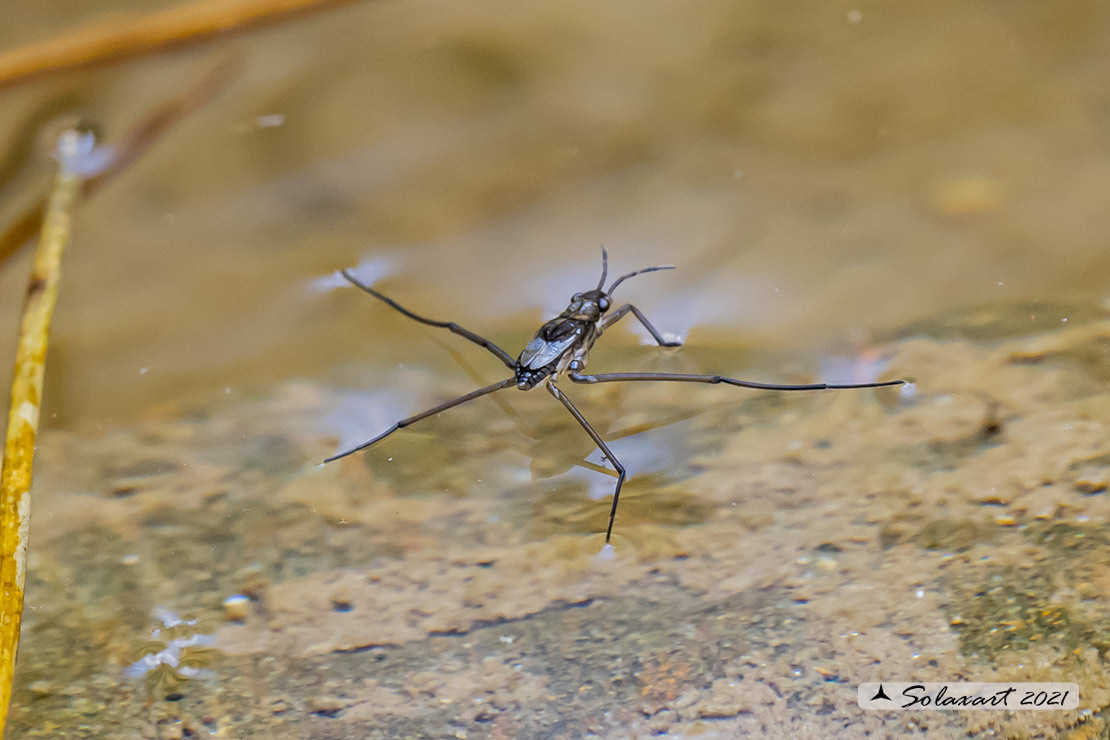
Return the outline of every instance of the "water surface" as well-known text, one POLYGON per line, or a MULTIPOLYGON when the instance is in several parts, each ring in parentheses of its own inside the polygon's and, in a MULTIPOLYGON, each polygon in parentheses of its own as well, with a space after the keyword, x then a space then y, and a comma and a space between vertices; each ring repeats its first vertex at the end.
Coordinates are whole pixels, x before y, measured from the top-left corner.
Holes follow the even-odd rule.
MULTIPOLYGON (((27 607, 10 733, 16 737, 570 737, 902 734, 911 730, 1020 737, 1101 726, 1109 699, 1105 608, 1110 334, 1105 240, 1110 174, 1107 10, 1099 3, 1056 5, 939 2, 923 7, 715 2, 532 5, 368 2, 220 44, 38 82, 6 92, 0 141, 50 102, 67 96, 111 137, 230 52, 244 61, 235 83, 82 209, 67 263, 48 370, 45 426, 38 449, 27 607), (497 360, 458 338, 411 322, 328 277, 349 265, 411 308, 483 332, 515 354, 542 320, 597 280, 603 243, 617 273, 664 262, 680 268, 630 280, 620 292, 688 346, 662 352, 634 324, 612 330, 593 353, 591 371, 721 372, 768 382, 912 377, 917 390, 784 396, 696 386, 565 386, 629 469, 610 559, 600 555, 612 481, 582 430, 545 394, 507 391, 407 429, 368 453, 321 468, 321 459, 422 409, 505 376, 497 360), (1075 680, 1083 709, 1028 717, 863 714, 854 704, 857 683, 876 680, 1075 680)), ((97 13, 38 4, 0 33, 3 47, 53 34, 97 13)), ((49 167, 35 144, 0 203, 6 221, 42 191, 49 167)), ((28 254, 0 268, 0 312, 14 328, 28 254)))

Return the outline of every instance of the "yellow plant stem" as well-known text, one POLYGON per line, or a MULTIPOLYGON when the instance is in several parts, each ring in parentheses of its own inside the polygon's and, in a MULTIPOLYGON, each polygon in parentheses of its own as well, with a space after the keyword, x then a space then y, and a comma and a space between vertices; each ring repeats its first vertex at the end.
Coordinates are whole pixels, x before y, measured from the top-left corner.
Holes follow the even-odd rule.
POLYGON ((70 236, 72 211, 81 187, 81 177, 72 165, 80 156, 80 148, 86 143, 76 131, 67 131, 61 137, 58 150, 59 170, 48 205, 25 301, 13 377, 7 432, 0 478, 0 734, 6 724, 22 615, 29 524, 32 463, 43 389, 44 367, 50 323, 57 296, 61 256, 70 236))

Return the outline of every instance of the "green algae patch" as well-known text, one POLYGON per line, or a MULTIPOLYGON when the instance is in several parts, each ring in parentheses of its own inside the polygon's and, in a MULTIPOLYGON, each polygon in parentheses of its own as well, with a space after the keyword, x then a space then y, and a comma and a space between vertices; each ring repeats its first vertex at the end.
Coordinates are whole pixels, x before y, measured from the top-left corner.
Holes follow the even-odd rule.
POLYGON ((1065 523, 1036 522, 1026 529, 1023 539, 1034 546, 1024 548, 1031 561, 1027 564, 991 565, 967 583, 958 583, 959 572, 951 575, 953 598, 947 608, 950 624, 958 631, 962 653, 993 661, 1002 653, 1048 644, 1069 651, 1091 647, 1104 659, 1110 646, 1110 615, 1104 607, 1110 588, 1110 555, 1106 545, 1109 537, 1107 525, 1082 526, 1065 523))
POLYGON ((965 551, 978 544, 991 543, 997 539, 998 527, 993 522, 985 521, 940 519, 928 523, 912 536, 912 541, 919 546, 931 550, 956 551, 965 551))
POLYGON ((1077 621, 1071 609, 1052 600, 1054 589, 1050 575, 1040 571, 1031 572, 1014 568, 992 569, 977 586, 961 586, 956 589, 956 597, 949 606, 950 624, 958 631, 962 653, 990 660, 1003 651, 1025 649, 1038 643, 1055 642, 1068 650, 1078 647, 1095 629, 1094 625, 1077 621))

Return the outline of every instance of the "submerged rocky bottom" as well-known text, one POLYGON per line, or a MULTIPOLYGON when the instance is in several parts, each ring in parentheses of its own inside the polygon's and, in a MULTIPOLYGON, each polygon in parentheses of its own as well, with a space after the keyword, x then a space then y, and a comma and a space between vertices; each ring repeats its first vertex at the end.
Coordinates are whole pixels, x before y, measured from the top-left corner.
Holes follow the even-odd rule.
MULTIPOLYGON (((589 439, 535 394, 507 394, 508 414, 489 406, 444 414, 368 453, 320 468, 317 463, 337 446, 319 421, 340 412, 349 396, 300 382, 251 399, 162 408, 126 428, 48 431, 38 451, 27 606, 9 734, 13 737, 570 737, 899 736, 926 729, 931 737, 1088 737, 1107 732, 1110 569, 1110 321, 1096 319, 1000 340, 939 336, 926 325, 885 345, 888 376, 912 375, 917 390, 781 395, 659 384, 570 390, 582 408, 631 468, 609 558, 601 553, 612 479, 588 467, 589 439), (863 712, 856 707, 856 685, 870 680, 1070 680, 1080 684, 1080 710, 1058 712, 863 712)), ((422 388, 420 400, 454 391, 422 388)))

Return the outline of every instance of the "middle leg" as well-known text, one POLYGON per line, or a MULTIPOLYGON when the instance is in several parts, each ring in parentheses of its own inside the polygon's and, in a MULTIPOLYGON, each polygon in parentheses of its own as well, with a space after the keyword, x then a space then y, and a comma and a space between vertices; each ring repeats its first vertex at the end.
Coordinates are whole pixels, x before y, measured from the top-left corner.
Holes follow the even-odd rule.
POLYGON ((593 384, 605 382, 653 381, 690 382, 709 384, 724 384, 761 390, 789 391, 836 390, 874 388, 905 385, 907 381, 901 380, 883 381, 855 384, 842 384, 820 383, 794 385, 774 384, 743 380, 717 375, 654 373, 613 373, 589 375, 581 374, 572 367, 568 375, 572 382, 584 384, 593 384))

